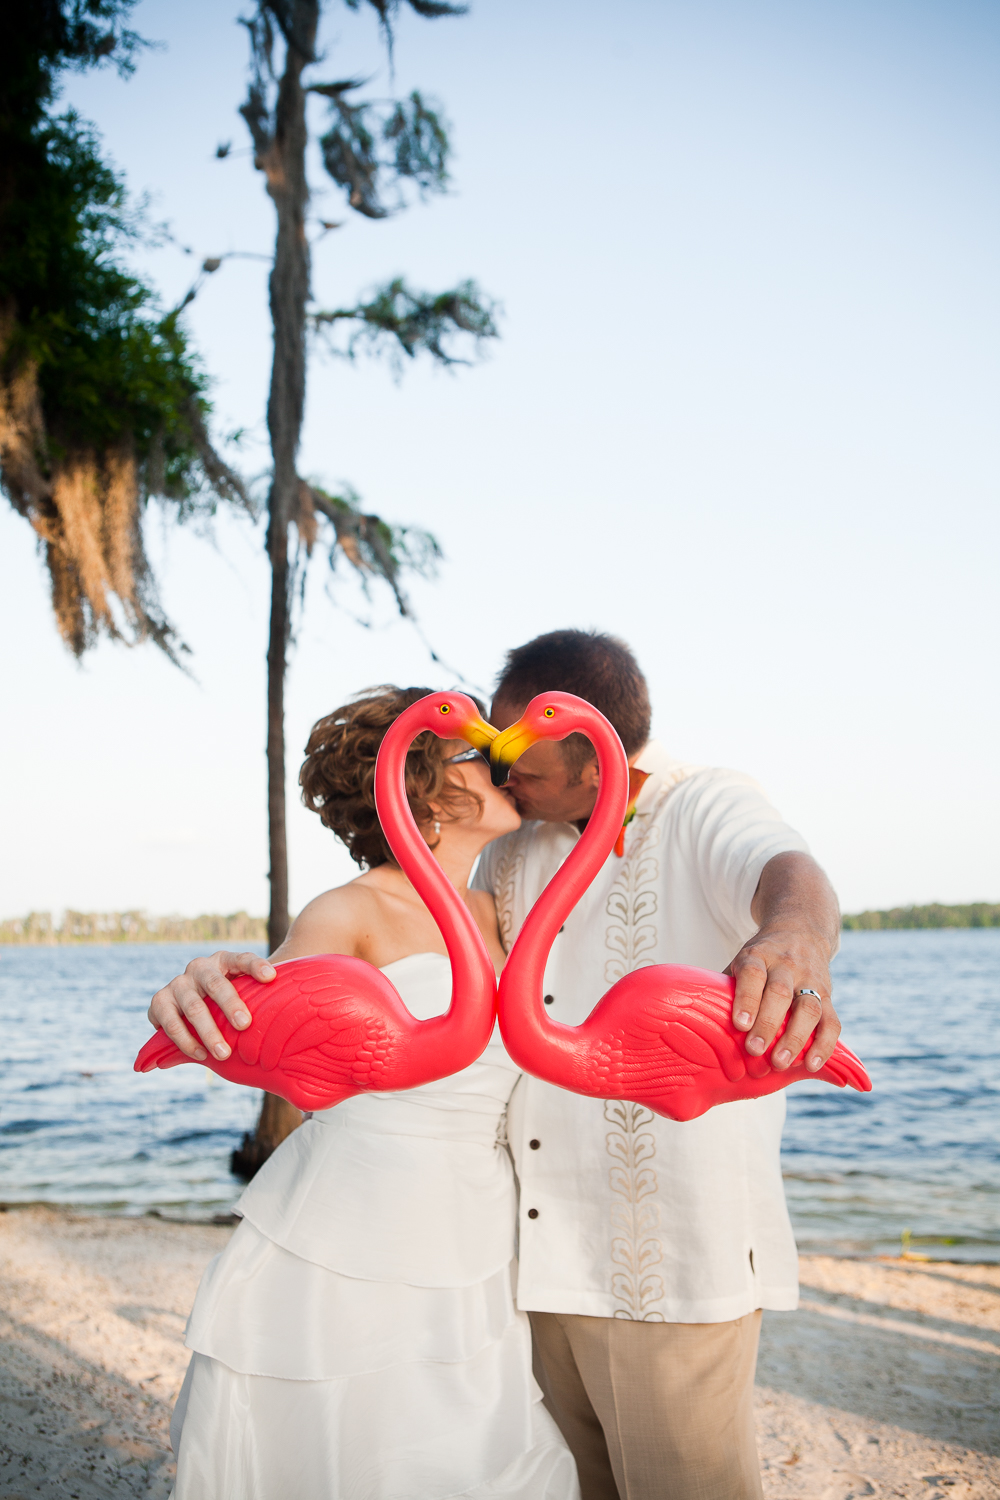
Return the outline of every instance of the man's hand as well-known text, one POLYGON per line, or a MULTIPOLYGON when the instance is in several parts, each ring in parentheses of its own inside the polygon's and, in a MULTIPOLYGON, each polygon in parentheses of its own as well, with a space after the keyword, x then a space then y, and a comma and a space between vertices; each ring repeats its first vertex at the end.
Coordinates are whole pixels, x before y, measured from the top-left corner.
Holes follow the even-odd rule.
POLYGON ((764 867, 751 909, 759 929, 734 958, 727 971, 736 979, 733 1019, 738 1029, 749 1032, 745 1050, 758 1057, 766 1051, 787 1014, 788 1024, 770 1059, 776 1071, 786 1070, 816 1031, 805 1060, 808 1071, 817 1072, 831 1056, 842 1028, 832 1005, 829 963, 837 943, 840 921, 838 901, 823 871, 809 855, 791 852, 773 857, 764 867), (804 989, 818 990, 821 999, 799 993, 804 989))
POLYGON ((247 974, 264 983, 274 980, 276 971, 270 962, 252 953, 217 952, 209 957, 199 957, 190 962, 183 973, 155 994, 148 1009, 148 1018, 155 1027, 160 1027, 186 1055, 196 1061, 204 1061, 207 1056, 206 1047, 220 1060, 228 1059, 231 1050, 225 1042, 205 1002, 206 997, 214 1001, 234 1027, 242 1031, 251 1023, 251 1017, 234 986, 225 978, 229 974, 247 974), (200 1046, 189 1027, 194 1029, 205 1047, 200 1046))

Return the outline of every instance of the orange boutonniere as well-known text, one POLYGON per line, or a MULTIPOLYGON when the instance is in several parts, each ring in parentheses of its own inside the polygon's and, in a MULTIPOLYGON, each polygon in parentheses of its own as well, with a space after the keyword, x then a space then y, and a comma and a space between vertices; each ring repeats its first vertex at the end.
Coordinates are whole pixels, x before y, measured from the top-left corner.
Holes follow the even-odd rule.
POLYGON ((637 799, 645 782, 651 774, 630 766, 629 771, 628 802, 622 827, 619 833, 614 846, 614 852, 617 857, 622 858, 624 854, 624 848, 625 830, 635 815, 635 807, 637 799))

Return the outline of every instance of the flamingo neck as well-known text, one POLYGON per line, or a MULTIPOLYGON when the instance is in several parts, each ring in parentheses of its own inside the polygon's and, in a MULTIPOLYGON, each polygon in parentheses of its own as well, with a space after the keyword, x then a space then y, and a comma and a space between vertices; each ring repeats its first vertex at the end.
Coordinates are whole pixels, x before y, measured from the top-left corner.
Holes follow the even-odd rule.
POLYGON ((600 779, 596 805, 575 847, 533 906, 510 953, 500 979, 499 1010, 509 1052, 530 1073, 532 1053, 544 1047, 546 1075, 552 1082, 570 1084, 581 1063, 579 1030, 551 1020, 545 1010, 542 993, 546 961, 559 930, 610 854, 621 828, 628 797, 628 765, 621 742, 604 717, 589 713, 582 704, 572 728, 589 736, 597 754, 600 779), (517 1037, 513 1048, 510 1037, 517 1037))
POLYGON ((414 820, 405 792, 405 767, 408 748, 417 734, 430 727, 417 716, 418 705, 400 715, 385 735, 377 761, 375 777, 376 808, 387 839, 400 868, 425 903, 444 940, 452 970, 452 998, 446 1014, 416 1024, 416 1035, 426 1047, 436 1045, 438 1033, 447 1027, 450 1039, 458 1032, 477 1032, 485 1008, 493 1010, 496 976, 482 936, 466 904, 431 853, 414 820))

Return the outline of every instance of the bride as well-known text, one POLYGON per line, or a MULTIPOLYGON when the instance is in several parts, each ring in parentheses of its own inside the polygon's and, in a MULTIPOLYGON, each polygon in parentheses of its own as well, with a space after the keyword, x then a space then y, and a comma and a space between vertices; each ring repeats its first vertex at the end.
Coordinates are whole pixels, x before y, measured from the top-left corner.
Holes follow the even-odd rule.
MULTIPOLYGON (((239 1200, 240 1226, 203 1276, 185 1336, 192 1355, 170 1429, 177 1462, 176 1500, 433 1500, 498 1497, 514 1500, 580 1500, 575 1464, 531 1377, 531 1327, 512 1297, 517 1192, 504 1140, 505 1107, 518 1075, 496 1032, 481 1058, 461 1073, 407 1092, 358 1095, 311 1117, 273 1153, 239 1200)), ((314 725, 300 777, 305 802, 344 843, 364 873, 308 904, 273 957, 277 961, 328 952, 358 956, 385 971, 411 1012, 420 1020, 448 1009, 452 979, 442 937, 417 893, 392 858, 375 813, 374 764, 383 735, 399 713, 431 690, 385 687, 357 699, 314 725)), ((434 855, 471 910, 498 969, 504 961, 492 898, 467 888, 473 863, 485 844, 520 824, 512 803, 491 785, 486 763, 463 743, 420 735, 406 759, 406 789, 411 810, 434 855)), ((225 1046, 201 997, 211 993, 237 1026, 249 1023, 224 972, 274 973, 255 955, 221 955, 195 962, 152 1000, 149 1016, 192 1055, 206 1056, 195 1039, 178 1031, 182 1013, 212 1050, 225 1046)))

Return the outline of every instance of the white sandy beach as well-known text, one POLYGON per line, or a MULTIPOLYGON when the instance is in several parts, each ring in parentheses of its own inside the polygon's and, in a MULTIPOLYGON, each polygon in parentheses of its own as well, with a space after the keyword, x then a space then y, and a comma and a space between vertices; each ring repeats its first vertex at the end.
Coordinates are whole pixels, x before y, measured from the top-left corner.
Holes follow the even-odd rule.
MULTIPOLYGON (((900 1496, 912 1500, 982 1500, 1000 1496, 1000 1267, 881 1259, 874 1261, 803 1257, 803 1309, 795 1314, 766 1314, 758 1376, 758 1428, 767 1500, 850 1500, 870 1496, 900 1496)), ((103 1500, 107 1497, 167 1497, 174 1472, 167 1437, 170 1411, 187 1363, 182 1330, 202 1269, 232 1233, 229 1227, 85 1216, 44 1206, 0 1214, 0 1496, 5 1500, 103 1500)))

